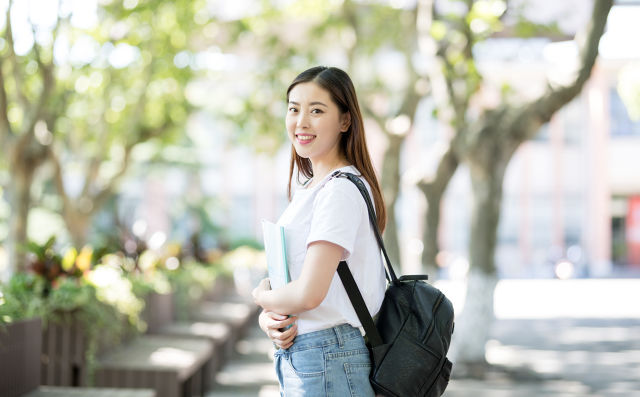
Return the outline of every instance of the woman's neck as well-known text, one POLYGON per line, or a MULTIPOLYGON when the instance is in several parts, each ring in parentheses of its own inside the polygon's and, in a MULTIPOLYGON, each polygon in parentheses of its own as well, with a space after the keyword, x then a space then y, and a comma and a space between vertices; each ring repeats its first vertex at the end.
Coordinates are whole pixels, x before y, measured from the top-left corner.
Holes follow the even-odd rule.
POLYGON ((322 180, 331 172, 336 169, 344 167, 349 165, 348 161, 344 157, 340 157, 331 162, 320 162, 314 163, 312 160, 313 179, 308 187, 311 187, 322 180))

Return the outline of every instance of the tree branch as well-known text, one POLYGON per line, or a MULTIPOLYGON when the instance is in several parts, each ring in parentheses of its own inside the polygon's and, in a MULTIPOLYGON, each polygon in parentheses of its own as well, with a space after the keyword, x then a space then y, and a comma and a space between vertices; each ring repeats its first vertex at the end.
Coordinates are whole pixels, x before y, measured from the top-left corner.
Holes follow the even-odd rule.
POLYGON ((532 138, 537 132, 539 127, 550 120, 552 115, 558 110, 577 96, 580 92, 590 76, 598 54, 598 45, 605 28, 609 12, 613 4, 613 0, 595 0, 591 19, 583 42, 579 43, 580 57, 580 68, 573 82, 567 86, 557 89, 549 88, 545 94, 540 98, 523 107, 522 114, 531 114, 533 119, 531 121, 533 125, 538 126, 538 128, 523 129, 516 138, 522 141, 532 138))
POLYGON ((345 0, 342 6, 342 10, 344 18, 354 31, 355 35, 355 41, 351 47, 347 51, 347 56, 349 68, 352 68, 354 64, 354 60, 356 52, 356 48, 358 47, 358 40, 360 32, 360 28, 356 14, 355 6, 351 0, 345 0))
POLYGON ((98 193, 93 196, 92 201, 93 201, 92 212, 95 211, 102 206, 107 199, 112 195, 114 190, 121 178, 125 175, 127 170, 129 166, 131 155, 132 150, 135 145, 128 145, 125 147, 125 151, 122 163, 120 169, 98 193))
POLYGON ((62 169, 61 162, 58 156, 55 152, 55 148, 50 144, 48 151, 49 158, 53 167, 54 171, 54 175, 53 179, 57 190, 62 199, 63 203, 63 212, 67 212, 70 208, 71 203, 70 198, 64 186, 62 169))
POLYGON ((418 188, 422 191, 427 201, 427 210, 422 239, 423 240, 424 248, 422 255, 422 264, 428 268, 424 270, 434 269, 436 265, 436 256, 440 250, 437 237, 440 220, 441 209, 440 206, 444 193, 459 164, 459 160, 451 141, 442 153, 436 169, 434 173, 427 176, 417 184, 418 188))
POLYGON ((13 1, 9 1, 6 13, 5 30, 5 34, 8 50, 8 58, 10 62, 16 88, 16 94, 19 103, 26 111, 29 103, 22 90, 24 83, 23 77, 20 72, 17 56, 15 52, 13 35, 10 15, 13 1))
POLYGON ((452 67, 448 62, 444 53, 446 47, 438 43, 431 35, 430 29, 436 19, 435 0, 419 0, 417 7, 417 17, 416 21, 418 37, 418 45, 420 52, 431 59, 431 65, 428 69, 428 76, 431 83, 431 91, 437 107, 439 110, 439 118, 448 124, 453 124, 453 119, 458 116, 454 104, 454 96, 453 85, 451 75, 452 71, 452 67), (449 74, 449 78, 445 77, 449 74))
MULTIPOLYGON (((413 120, 414 120, 417 107, 422 96, 416 91, 416 85, 420 77, 413 66, 413 55, 416 49, 416 41, 412 40, 407 40, 402 48, 409 75, 408 80, 408 84, 406 92, 398 113, 408 115, 413 120)), ((417 35, 417 23, 409 24, 407 28, 409 30, 405 33, 405 37, 415 38, 417 35)), ((411 12, 412 20, 417 22, 418 14, 417 8, 411 12)))
POLYGON ((438 162, 438 166, 433 174, 425 176, 417 185, 427 196, 431 192, 444 192, 449 181, 455 172, 459 164, 459 160, 454 147, 453 142, 449 142, 446 148, 442 153, 438 162))
POLYGON ((170 126, 170 123, 166 122, 161 126, 154 129, 142 132, 141 135, 145 137, 145 139, 135 142, 131 142, 125 146, 125 151, 122 163, 119 170, 99 192, 94 195, 92 199, 93 203, 92 207, 94 211, 101 207, 104 203, 112 194, 120 180, 127 172, 130 162, 132 150, 138 144, 155 137, 163 135, 170 126))
MULTIPOLYGON (((36 105, 32 109, 27 125, 29 130, 33 129, 38 120, 44 119, 45 107, 50 103, 51 97, 55 84, 55 80, 53 71, 54 65, 53 56, 49 63, 45 63, 42 59, 39 46, 35 40, 36 33, 34 25, 30 20, 32 33, 34 37, 34 41, 33 48, 36 60, 38 64, 38 69, 40 70, 43 83, 43 87, 36 105)), ((53 43, 55 43, 57 32, 60 23, 60 19, 58 15, 53 33, 53 43)), ((48 127, 53 128, 53 126, 48 127)))
POLYGON ((5 83, 3 67, 4 65, 4 58, 0 58, 0 146, 5 147, 8 145, 9 141, 12 137, 11 126, 8 117, 8 101, 7 94, 5 88, 5 83))

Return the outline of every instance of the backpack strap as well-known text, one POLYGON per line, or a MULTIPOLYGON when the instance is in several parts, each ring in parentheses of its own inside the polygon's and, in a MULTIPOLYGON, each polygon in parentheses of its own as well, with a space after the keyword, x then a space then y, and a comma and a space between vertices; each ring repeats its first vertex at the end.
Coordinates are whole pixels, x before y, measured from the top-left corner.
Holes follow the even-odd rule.
POLYGON ((373 347, 375 347, 383 344, 382 339, 376 327, 374 322, 354 279, 345 261, 340 261, 337 271, 349 298, 364 329, 369 343, 373 347))
POLYGON ((363 197, 367 206, 370 222, 379 246, 384 256, 386 265, 385 270, 387 280, 391 283, 396 283, 398 280, 389 258, 379 229, 377 224, 377 220, 373 205, 368 192, 364 184, 360 178, 354 174, 340 171, 336 171, 331 176, 331 178, 341 177, 346 178, 355 184, 363 197))
MULTIPOLYGON (((356 313, 365 331, 370 346, 374 347, 382 345, 383 341, 378 331, 356 283, 346 261, 340 261, 337 271, 339 276, 356 313)), ((388 256, 378 227, 375 213, 367 190, 363 182, 354 174, 337 171, 331 175, 331 178, 340 177, 344 177, 354 183, 362 195, 367 205, 368 212, 370 221, 380 248, 383 252, 386 263, 385 271, 387 280, 392 283, 397 283, 398 281, 388 256)))

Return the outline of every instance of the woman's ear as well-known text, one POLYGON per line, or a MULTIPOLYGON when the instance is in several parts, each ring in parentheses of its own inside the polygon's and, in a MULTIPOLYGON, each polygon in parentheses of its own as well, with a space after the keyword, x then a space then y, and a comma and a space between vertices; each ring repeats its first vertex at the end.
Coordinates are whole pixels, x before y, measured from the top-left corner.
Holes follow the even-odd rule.
POLYGON ((350 112, 346 112, 342 114, 341 115, 341 126, 340 131, 342 132, 346 132, 348 131, 351 124, 351 119, 350 112))

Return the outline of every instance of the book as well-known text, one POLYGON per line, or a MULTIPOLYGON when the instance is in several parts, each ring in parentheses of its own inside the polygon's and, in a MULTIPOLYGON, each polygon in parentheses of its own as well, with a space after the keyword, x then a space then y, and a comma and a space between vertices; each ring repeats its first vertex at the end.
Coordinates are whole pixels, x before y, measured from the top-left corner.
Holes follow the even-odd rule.
POLYGON ((264 242, 269 279, 270 281, 271 289, 276 289, 285 285, 291 281, 287 259, 286 251, 285 232, 284 227, 263 219, 262 222, 264 242))

